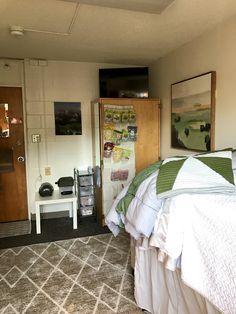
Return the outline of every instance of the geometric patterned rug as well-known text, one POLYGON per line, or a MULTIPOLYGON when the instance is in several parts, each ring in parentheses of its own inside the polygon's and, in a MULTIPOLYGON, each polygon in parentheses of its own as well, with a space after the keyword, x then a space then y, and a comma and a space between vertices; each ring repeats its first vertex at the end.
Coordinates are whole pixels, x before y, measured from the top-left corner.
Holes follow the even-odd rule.
POLYGON ((23 220, 25 221, 8 222, 4 223, 0 223, 0 238, 16 236, 20 235, 29 234, 31 233, 31 221, 29 220, 23 220))
POLYGON ((32 245, 8 249, 0 250, 0 314, 6 314, 21 313, 52 314, 56 313, 107 314, 117 313, 121 314, 133 314, 144 313, 136 306, 133 294, 133 278, 130 263, 129 245, 130 241, 126 233, 121 233, 118 237, 114 237, 110 234, 105 234, 94 236, 32 245))

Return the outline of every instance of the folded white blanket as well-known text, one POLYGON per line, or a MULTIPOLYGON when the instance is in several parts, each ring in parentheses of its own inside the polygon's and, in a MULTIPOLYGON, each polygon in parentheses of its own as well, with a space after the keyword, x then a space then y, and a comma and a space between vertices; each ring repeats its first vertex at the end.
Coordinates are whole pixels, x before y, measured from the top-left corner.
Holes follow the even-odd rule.
POLYGON ((236 215, 236 195, 212 194, 207 195, 203 194, 199 195, 195 194, 192 195, 184 194, 172 198, 169 202, 168 208, 161 218, 155 229, 154 234, 149 241, 151 245, 159 247, 164 253, 173 258, 177 258, 181 253, 181 275, 184 282, 197 291, 209 300, 225 314, 232 314, 236 313, 236 215))
POLYGON ((149 238, 153 230, 155 221, 158 215, 158 214, 162 207, 162 200, 157 199, 156 194, 156 180, 158 172, 155 172, 149 176, 146 180, 142 182, 128 208, 126 216, 126 223, 130 224, 134 227, 138 234, 131 234, 136 240, 138 235, 144 235, 149 238))
POLYGON ((200 197, 194 196, 183 196, 182 202, 184 201, 189 210, 188 217, 184 226, 184 233, 181 268, 182 274, 182 278, 186 284, 198 291, 220 309, 223 313, 228 314, 236 313, 236 219, 236 196, 220 195, 201 195, 200 197))
POLYGON ((162 213, 159 219, 155 223, 154 231, 150 238, 150 246, 154 246, 159 248, 160 250, 171 258, 176 260, 180 258, 182 252, 183 242, 183 227, 184 221, 187 217, 186 212, 188 209, 185 204, 181 202, 181 206, 179 206, 179 202, 176 201, 177 197, 176 197, 165 200, 162 213))
POLYGON ((123 213, 117 212, 117 205, 127 192, 129 185, 124 188, 118 196, 114 202, 108 214, 105 219, 106 224, 116 237, 119 232, 119 227, 123 221, 126 231, 128 232, 136 239, 143 235, 149 237, 153 230, 155 222, 161 210, 163 201, 158 199, 156 195, 156 182, 158 171, 156 171, 141 183, 135 195, 129 205, 125 217, 123 213))
POLYGON ((105 218, 105 222, 109 229, 110 229, 114 236, 117 236, 119 233, 120 229, 119 227, 125 222, 123 221, 121 216, 116 210, 117 205, 122 198, 123 198, 127 191, 129 187, 129 183, 127 186, 123 188, 123 189, 118 195, 114 201, 110 210, 105 218))

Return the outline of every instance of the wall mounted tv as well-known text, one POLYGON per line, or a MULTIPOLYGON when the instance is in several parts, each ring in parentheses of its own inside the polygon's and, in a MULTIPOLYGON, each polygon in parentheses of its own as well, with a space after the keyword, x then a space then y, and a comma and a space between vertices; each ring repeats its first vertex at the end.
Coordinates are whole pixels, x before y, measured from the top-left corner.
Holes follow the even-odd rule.
POLYGON ((148 76, 148 67, 130 67, 128 68, 111 68, 99 69, 99 79, 100 97, 103 98, 148 98, 148 91, 149 87, 148 76))

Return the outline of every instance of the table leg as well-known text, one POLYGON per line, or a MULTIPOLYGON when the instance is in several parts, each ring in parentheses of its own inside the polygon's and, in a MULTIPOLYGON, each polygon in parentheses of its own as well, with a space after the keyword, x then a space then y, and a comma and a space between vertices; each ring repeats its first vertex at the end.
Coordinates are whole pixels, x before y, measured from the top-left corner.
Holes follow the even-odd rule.
POLYGON ((69 217, 72 218, 73 216, 73 202, 72 204, 72 208, 70 208, 69 213, 69 217))
POLYGON ((73 229, 77 229, 77 200, 74 200, 73 203, 73 229))
POLYGON ((39 234, 41 233, 41 228, 40 213, 40 205, 38 204, 36 204, 36 233, 39 234))

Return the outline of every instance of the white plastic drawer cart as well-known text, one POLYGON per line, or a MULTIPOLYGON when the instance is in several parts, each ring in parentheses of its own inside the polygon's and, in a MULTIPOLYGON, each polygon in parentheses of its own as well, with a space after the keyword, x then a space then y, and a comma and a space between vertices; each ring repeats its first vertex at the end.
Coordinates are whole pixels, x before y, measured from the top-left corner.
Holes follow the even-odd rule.
POLYGON ((78 208, 79 217, 80 219, 93 216, 96 221, 96 213, 94 199, 94 176, 93 172, 83 171, 75 169, 74 172, 75 186, 76 194, 78 198, 78 202, 79 210, 78 208))

